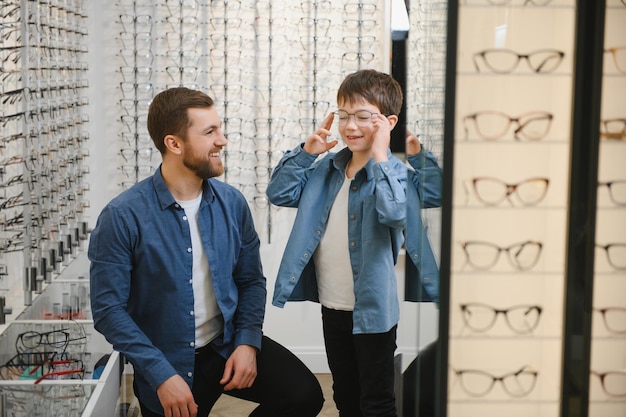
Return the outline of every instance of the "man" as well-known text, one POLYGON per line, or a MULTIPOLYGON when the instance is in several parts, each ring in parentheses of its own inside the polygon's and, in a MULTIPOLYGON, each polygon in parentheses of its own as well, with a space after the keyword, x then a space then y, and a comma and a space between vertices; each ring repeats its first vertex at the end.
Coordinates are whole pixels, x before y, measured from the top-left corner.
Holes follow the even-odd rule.
POLYGON ((172 88, 159 93, 151 103, 148 116, 148 130, 162 157, 162 164, 152 176, 140 182, 114 199, 104 208, 92 233, 89 246, 91 298, 95 327, 134 366, 134 388, 143 416, 207 416, 222 392, 261 404, 250 415, 275 417, 286 416, 301 417, 316 416, 322 407, 323 396, 317 379, 292 353, 262 334, 266 292, 259 251, 260 244, 246 200, 237 189, 215 179, 225 171, 219 154, 227 141, 221 129, 221 122, 212 99, 202 92, 183 88, 172 88))

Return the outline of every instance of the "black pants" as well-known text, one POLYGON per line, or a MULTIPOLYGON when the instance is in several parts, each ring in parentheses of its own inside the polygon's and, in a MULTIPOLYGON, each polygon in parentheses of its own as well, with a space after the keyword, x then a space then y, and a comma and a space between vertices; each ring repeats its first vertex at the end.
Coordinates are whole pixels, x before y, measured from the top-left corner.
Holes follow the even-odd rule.
MULTIPOLYGON (((211 348, 206 348, 197 353, 194 369, 195 375, 192 390, 195 400, 198 405, 198 417, 207 417, 210 411, 222 393, 235 397, 258 403, 259 405, 249 416, 254 417, 316 417, 322 407, 324 400, 321 388, 317 379, 299 359, 283 346, 263 335, 262 348, 257 357, 257 376, 252 387, 239 390, 224 391, 219 382, 222 377, 226 360, 211 348)), ((140 401, 142 417, 155 417, 161 416, 150 411, 140 401)))
POLYGON ((333 397, 339 412, 340 417, 396 417, 397 413, 395 404, 394 381, 394 355, 396 348, 396 326, 386 333, 374 334, 353 334, 352 312, 335 310, 322 307, 323 332, 328 362, 333 378, 333 397))

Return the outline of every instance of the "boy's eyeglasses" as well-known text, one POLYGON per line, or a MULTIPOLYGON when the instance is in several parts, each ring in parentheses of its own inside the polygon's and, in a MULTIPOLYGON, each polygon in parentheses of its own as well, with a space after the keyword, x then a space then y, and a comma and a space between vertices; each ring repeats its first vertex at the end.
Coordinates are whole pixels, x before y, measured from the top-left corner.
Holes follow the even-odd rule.
POLYGON ((349 121, 351 116, 354 116, 354 119, 357 126, 362 127, 368 127, 371 123, 372 117, 379 114, 365 110, 360 110, 354 113, 349 113, 343 110, 334 111, 334 115, 338 118, 338 122, 340 126, 345 126, 349 121))

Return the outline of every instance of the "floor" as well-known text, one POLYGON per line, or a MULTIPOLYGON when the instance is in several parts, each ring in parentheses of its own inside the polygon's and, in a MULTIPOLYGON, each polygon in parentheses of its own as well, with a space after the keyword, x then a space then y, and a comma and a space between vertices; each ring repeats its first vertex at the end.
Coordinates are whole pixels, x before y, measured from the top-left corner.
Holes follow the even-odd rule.
MULTIPOLYGON (((210 413, 210 417, 243 417, 248 416, 251 411, 255 408, 256 404, 252 403, 225 395, 222 395, 210 413)), ((322 388, 324 394, 325 402, 321 412, 317 417, 338 417, 338 412, 332 399, 332 379, 330 374, 316 374, 322 388)))
MULTIPOLYGON (((208 417, 247 417, 252 410, 256 407, 256 404, 239 399, 231 397, 227 395, 222 395, 215 405, 208 417)), ((324 405, 318 417, 337 417, 338 413, 332 398, 332 379, 330 374, 316 374, 322 388, 325 399, 324 405)), ((141 417, 138 410, 138 405, 132 393, 132 375, 126 375, 127 381, 122 387, 122 397, 126 396, 126 403, 131 407, 124 407, 124 411, 118 414, 119 417, 141 417), (125 390, 124 387, 131 387, 125 390)))

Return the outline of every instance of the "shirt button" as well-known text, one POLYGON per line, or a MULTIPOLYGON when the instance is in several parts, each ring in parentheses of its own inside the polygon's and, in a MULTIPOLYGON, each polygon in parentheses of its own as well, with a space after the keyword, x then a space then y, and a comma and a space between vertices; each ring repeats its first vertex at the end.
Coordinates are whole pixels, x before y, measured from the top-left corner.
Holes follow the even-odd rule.
POLYGON ((351 187, 352 191, 355 191, 359 188, 357 186, 353 186, 351 187))
POLYGON ((321 231, 320 230, 316 230, 315 234, 317 235, 321 235, 321 231))
POLYGON ((191 373, 193 372, 188 372, 187 375, 190 379, 191 378, 193 374, 191 373))
POLYGON ((193 280, 191 278, 189 281, 189 284, 193 284, 193 280))
POLYGON ((304 253, 303 256, 305 259, 309 257, 309 254, 308 253, 304 253))
POLYGON ((356 218, 357 217, 353 214, 351 214, 350 217, 351 220, 355 220, 356 218))
POLYGON ((351 247, 355 247, 356 245, 356 241, 355 243, 354 241, 350 243, 351 247))
POLYGON ((183 216, 183 220, 187 221, 185 220, 187 220, 187 216, 183 216))
POLYGON ((195 342, 190 342, 190 347, 195 347, 195 342))
POLYGON ((353 275, 358 275, 358 270, 354 269, 353 271, 353 275))
POLYGON ((192 316, 194 316, 194 311, 190 311, 189 314, 192 316))
POLYGON ((423 277, 423 281, 428 283, 429 282, 431 281, 430 277, 423 277))
POLYGON ((190 253, 192 252, 192 248, 190 246, 188 249, 187 247, 187 252, 190 253))
POLYGON ((175 207, 179 209, 180 207, 180 205, 179 204, 175 204, 175 207))
POLYGON ((414 254, 413 257, 413 259, 418 260, 419 258, 419 254, 414 254))
POLYGON ((291 276, 290 280, 292 281, 292 282, 296 280, 296 277, 295 276, 291 276))

